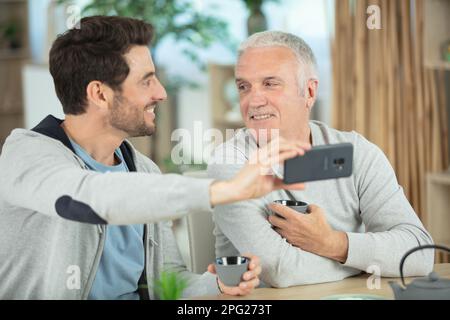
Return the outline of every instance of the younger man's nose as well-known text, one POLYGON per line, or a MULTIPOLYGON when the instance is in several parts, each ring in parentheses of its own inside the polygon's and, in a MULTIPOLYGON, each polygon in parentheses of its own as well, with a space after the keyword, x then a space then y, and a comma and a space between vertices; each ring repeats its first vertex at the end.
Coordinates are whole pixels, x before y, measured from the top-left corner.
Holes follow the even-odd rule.
POLYGON ((159 101, 163 101, 167 99, 167 93, 164 87, 160 82, 159 79, 156 79, 156 85, 155 92, 153 98, 153 100, 159 101))

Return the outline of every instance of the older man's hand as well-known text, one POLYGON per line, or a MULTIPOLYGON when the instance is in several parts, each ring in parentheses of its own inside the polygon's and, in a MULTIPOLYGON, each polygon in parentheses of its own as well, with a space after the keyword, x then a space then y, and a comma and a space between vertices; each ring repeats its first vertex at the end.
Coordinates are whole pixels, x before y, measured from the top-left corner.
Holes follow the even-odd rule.
MULTIPOLYGON (((258 286, 260 282, 259 277, 261 270, 260 261, 258 257, 253 255, 245 254, 242 255, 250 259, 249 267, 248 271, 244 273, 242 277, 244 281, 240 282, 239 286, 231 287, 224 285, 219 279, 218 281, 221 291, 225 294, 236 296, 241 296, 249 294, 258 286)), ((214 264, 210 264, 208 267, 208 271, 216 275, 216 272, 214 264)))
POLYGON ((270 209, 282 217, 274 215, 269 216, 268 220, 274 226, 274 230, 277 232, 291 244, 304 250, 322 256, 344 263, 347 259, 348 247, 348 239, 345 232, 333 230, 326 219, 323 209, 315 205, 309 205, 308 210, 309 214, 303 214, 283 205, 274 203, 269 205, 270 209))

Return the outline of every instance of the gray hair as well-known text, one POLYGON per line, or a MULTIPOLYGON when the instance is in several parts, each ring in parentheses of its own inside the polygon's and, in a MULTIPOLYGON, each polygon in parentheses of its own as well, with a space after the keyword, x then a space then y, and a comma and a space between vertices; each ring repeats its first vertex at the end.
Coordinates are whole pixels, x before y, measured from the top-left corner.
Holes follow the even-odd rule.
POLYGON ((291 49, 297 58, 299 64, 298 77, 298 84, 301 91, 303 91, 308 80, 312 78, 318 79, 317 64, 313 51, 305 41, 299 37, 292 34, 278 31, 265 31, 263 32, 255 33, 239 45, 238 54, 238 61, 246 49, 252 48, 273 47, 285 47, 291 49))

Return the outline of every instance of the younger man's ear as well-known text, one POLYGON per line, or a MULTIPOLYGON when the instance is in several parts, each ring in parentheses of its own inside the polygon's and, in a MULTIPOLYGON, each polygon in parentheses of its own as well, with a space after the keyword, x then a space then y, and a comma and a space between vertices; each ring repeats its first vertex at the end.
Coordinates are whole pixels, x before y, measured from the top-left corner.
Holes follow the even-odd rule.
POLYGON ((110 87, 99 81, 91 81, 86 88, 86 93, 87 99, 90 104, 102 109, 108 109, 108 102, 112 101, 113 95, 113 91, 110 87))

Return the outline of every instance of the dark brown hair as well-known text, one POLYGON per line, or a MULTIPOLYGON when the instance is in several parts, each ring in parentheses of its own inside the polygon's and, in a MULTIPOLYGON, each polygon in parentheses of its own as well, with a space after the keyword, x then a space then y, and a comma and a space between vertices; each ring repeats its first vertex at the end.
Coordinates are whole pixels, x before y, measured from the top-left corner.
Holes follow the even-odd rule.
POLYGON ((90 17, 82 18, 79 24, 80 28, 71 29, 58 36, 51 47, 49 60, 50 71, 54 81, 56 93, 62 105, 65 114, 79 115, 85 112, 86 102, 86 87, 90 82, 95 80, 103 82, 116 91, 120 91, 121 85, 128 75, 129 67, 123 56, 135 45, 149 45, 153 35, 153 29, 151 25, 136 19, 113 16, 92 16, 90 17))

